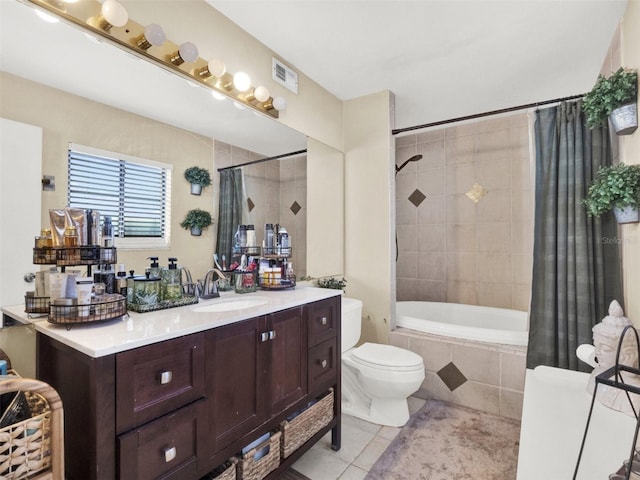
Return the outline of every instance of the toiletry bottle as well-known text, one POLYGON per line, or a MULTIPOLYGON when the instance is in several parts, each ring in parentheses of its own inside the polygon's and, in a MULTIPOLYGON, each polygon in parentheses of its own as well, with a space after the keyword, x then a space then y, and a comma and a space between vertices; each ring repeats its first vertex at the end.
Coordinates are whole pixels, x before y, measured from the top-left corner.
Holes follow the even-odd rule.
POLYGON ((133 302, 134 290, 134 284, 135 274, 134 276, 135 271, 133 270, 129 270, 129 274, 130 274, 126 279, 126 285, 127 289, 126 291, 127 303, 131 303, 133 302))
POLYGON ((162 292, 164 300, 179 300, 182 296, 181 270, 176 267, 177 258, 172 257, 168 259, 169 263, 168 267, 162 270, 162 292))
POLYGON ((255 228, 253 224, 250 224, 246 226, 246 245, 249 249, 250 248, 256 247, 257 243, 256 244, 256 239, 255 228))
POLYGON ((159 265, 157 256, 153 256, 151 257, 147 257, 147 259, 151 261, 149 270, 151 279, 152 278, 160 278, 162 269, 159 265))
POLYGON ((65 251, 63 253, 65 257, 64 259, 68 265, 75 265, 79 263, 80 259, 80 252, 78 248, 78 239, 77 228, 73 226, 70 226, 65 228, 64 238, 63 242, 64 242, 65 251))
POLYGON ((117 284, 116 293, 117 293, 127 298, 127 282, 125 266, 124 264, 119 264, 117 275, 116 284, 117 284))
POLYGON ((106 262, 110 262, 114 260, 115 251, 113 251, 114 243, 114 237, 112 221, 110 216, 105 216, 104 219, 101 232, 101 246, 105 248, 102 249, 102 260, 106 262))
POLYGON ((267 223, 265 225, 264 240, 265 254, 270 255, 274 254, 274 235, 273 224, 267 223))

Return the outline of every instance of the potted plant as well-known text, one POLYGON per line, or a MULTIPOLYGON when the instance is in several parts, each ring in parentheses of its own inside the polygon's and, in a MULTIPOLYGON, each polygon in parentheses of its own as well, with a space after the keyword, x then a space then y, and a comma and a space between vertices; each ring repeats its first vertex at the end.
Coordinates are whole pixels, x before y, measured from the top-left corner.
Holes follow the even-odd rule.
POLYGON ((640 204, 640 165, 628 165, 621 163, 616 165, 601 167, 589 187, 588 192, 582 202, 586 206, 589 216, 599 216, 612 209, 619 223, 629 223, 638 222, 638 208, 640 204))
POLYGON ((212 224, 212 217, 210 213, 204 210, 200 209, 193 209, 188 211, 184 219, 180 224, 182 228, 186 229, 191 231, 191 235, 197 236, 201 235, 202 230, 205 229, 212 224))
POLYGON ((637 100, 638 80, 637 71, 626 70, 622 67, 607 78, 599 74, 595 85, 591 91, 584 96, 582 108, 586 115, 588 128, 593 128, 610 118, 615 130, 618 135, 627 135, 633 133, 637 128, 637 100))
POLYGON ((185 169, 184 176, 187 181, 191 183, 191 194, 196 195, 200 195, 203 187, 209 186, 211 183, 211 178, 208 170, 206 169, 195 166, 185 169))

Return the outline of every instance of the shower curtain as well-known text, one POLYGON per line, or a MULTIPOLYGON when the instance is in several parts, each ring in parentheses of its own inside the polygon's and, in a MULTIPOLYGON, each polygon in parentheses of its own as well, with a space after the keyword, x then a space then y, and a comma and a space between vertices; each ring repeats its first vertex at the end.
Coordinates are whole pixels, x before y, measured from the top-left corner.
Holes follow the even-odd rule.
POLYGON ((238 225, 242 223, 242 217, 244 201, 244 187, 243 174, 241 168, 234 168, 220 171, 219 206, 216 252, 221 263, 224 254, 228 266, 231 260, 234 240, 234 234, 238 225))
POLYGON ((576 101, 537 111, 535 125, 536 165, 534 259, 527 368, 546 365, 577 370, 591 370, 576 359, 576 348, 583 343, 593 343, 592 327, 606 315, 610 301, 616 299, 622 303, 621 270, 617 241, 617 225, 611 213, 595 218, 588 217, 584 206, 580 203, 599 166, 611 164, 611 148, 607 125, 591 130, 587 129, 581 108, 582 102, 576 101))

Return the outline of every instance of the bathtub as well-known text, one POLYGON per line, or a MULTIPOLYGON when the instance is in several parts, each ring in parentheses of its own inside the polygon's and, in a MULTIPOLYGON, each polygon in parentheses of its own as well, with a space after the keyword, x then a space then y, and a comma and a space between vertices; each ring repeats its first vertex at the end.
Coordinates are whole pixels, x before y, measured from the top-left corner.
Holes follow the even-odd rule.
POLYGON ((438 302, 401 301, 396 303, 396 326, 434 335, 450 337, 458 339, 518 346, 526 346, 528 342, 528 313, 520 311, 498 308, 438 302))

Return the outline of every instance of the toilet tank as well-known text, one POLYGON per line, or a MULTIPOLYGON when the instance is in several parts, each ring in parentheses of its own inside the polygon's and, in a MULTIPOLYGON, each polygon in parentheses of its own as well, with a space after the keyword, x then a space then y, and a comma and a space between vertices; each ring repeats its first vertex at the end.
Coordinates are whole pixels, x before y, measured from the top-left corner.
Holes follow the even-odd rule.
POLYGON ((341 305, 342 310, 341 333, 341 345, 343 353, 356 345, 360 338, 361 334, 362 304, 361 300, 342 296, 341 305))

